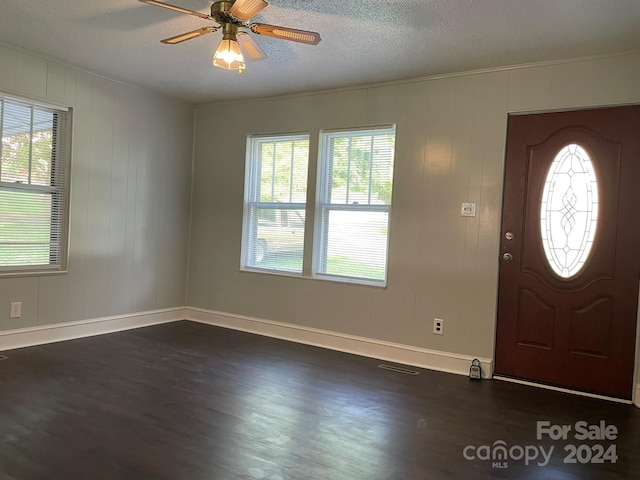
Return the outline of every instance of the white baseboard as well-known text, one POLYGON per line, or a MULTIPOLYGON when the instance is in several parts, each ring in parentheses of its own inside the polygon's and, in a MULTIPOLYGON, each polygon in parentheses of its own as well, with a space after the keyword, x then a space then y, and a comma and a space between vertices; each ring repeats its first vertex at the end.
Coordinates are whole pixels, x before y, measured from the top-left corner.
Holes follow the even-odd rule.
MULTIPOLYGON (((202 309, 193 307, 187 307, 185 317, 189 320, 291 341, 383 360, 391 362, 462 375, 468 375, 471 362, 475 357, 432 350, 318 329, 239 315, 202 309)), ((490 378, 492 374, 493 363, 492 359, 480 358, 484 378, 490 378)))
POLYGON ((141 312, 58 324, 39 326, 0 332, 0 351, 80 338, 104 334, 152 325, 171 322, 186 319, 185 307, 172 308, 141 312))
MULTIPOLYGON (((468 375, 470 364, 474 357, 416 347, 335 332, 245 316, 190 307, 176 307, 72 322, 5 331, 0 331, 0 352, 13 349, 98 335, 187 319, 193 321, 262 335, 392 362, 461 375, 468 375)), ((493 373, 493 359, 480 358, 484 378, 491 378, 493 373)), ((637 384, 633 403, 640 408, 640 384, 637 384)))
POLYGON ((634 398, 634 403, 639 409, 640 407, 640 384, 638 384, 636 388, 636 390, 634 398))

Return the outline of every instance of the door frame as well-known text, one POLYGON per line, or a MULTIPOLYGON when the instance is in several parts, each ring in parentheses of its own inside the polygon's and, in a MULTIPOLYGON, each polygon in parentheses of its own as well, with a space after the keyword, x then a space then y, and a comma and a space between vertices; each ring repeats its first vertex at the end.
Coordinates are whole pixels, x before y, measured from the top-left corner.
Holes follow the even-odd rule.
MULTIPOLYGON (((553 108, 507 111, 504 133, 501 198, 499 212, 499 232, 496 255, 496 293, 494 315, 494 338, 491 378, 530 385, 541 388, 608 400, 628 404, 632 403, 640 409, 640 294, 638 303, 636 321, 636 343, 634 359, 634 383, 631 401, 559 387, 544 384, 533 381, 526 381, 497 376, 492 372, 495 365, 497 344, 496 340, 498 317, 498 287, 500 279, 500 243, 502 232, 502 222, 505 187, 505 174, 508 134, 508 121, 510 116, 517 116, 550 113, 555 113, 612 108, 628 106, 640 106, 640 103, 633 103, 607 104, 553 108)), ((638 283, 638 289, 640 293, 640 277, 638 283)))

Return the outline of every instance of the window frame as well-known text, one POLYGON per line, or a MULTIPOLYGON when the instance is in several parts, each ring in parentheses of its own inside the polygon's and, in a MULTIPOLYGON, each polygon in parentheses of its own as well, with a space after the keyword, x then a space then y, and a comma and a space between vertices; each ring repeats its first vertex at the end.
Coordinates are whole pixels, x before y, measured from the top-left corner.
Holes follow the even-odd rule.
POLYGON ((301 277, 304 272, 304 257, 307 220, 305 215, 303 235, 302 258, 303 263, 299 272, 290 270, 261 267, 250 263, 250 257, 255 249, 255 245, 251 243, 257 239, 257 221, 252 223, 253 209, 301 210, 306 213, 307 207, 306 198, 309 186, 309 172, 311 139, 308 132, 296 132, 292 133, 248 135, 246 145, 245 177, 243 210, 240 271, 259 272, 278 275, 301 277), (262 202, 257 197, 261 181, 260 144, 271 141, 275 143, 287 141, 295 142, 297 140, 306 140, 308 144, 306 181, 305 186, 305 202, 262 202))
MULTIPOLYGON (((397 127, 395 123, 336 129, 315 130, 313 137, 309 132, 247 135, 246 148, 243 209, 240 264, 240 272, 259 273, 349 284, 357 284, 377 288, 386 288, 388 279, 389 251, 391 226, 393 185, 395 174, 396 143, 397 127), (354 137, 365 135, 393 135, 393 153, 391 169, 391 194, 388 204, 367 204, 357 205, 322 203, 323 198, 328 198, 330 178, 326 175, 329 143, 324 139, 341 134, 349 134, 354 137), (321 272, 319 267, 326 259, 327 242, 323 241, 322 215, 330 210, 381 212, 387 213, 384 266, 384 279, 378 279, 352 275, 341 275, 321 272), (248 257, 253 250, 248 244, 249 237, 256 238, 257 222, 252 228, 250 220, 252 205, 279 210, 305 210, 305 227, 301 271, 295 271, 264 268, 249 264, 248 257), (252 201, 256 196, 261 179, 259 165, 255 159, 258 154, 258 146, 256 141, 265 140, 291 139, 293 137, 303 138, 309 141, 307 181, 306 186, 307 195, 305 203, 285 203, 252 201)), ((371 202, 371 185, 368 192, 368 201, 371 202)))
MULTIPOLYGON (((389 250, 392 198, 387 205, 367 204, 330 203, 331 185, 332 179, 329 158, 330 143, 331 139, 343 135, 355 136, 360 135, 394 134, 394 157, 393 170, 395 174, 395 156, 396 124, 391 124, 351 128, 324 130, 320 132, 318 155, 316 196, 314 208, 314 225, 312 267, 312 277, 317 279, 382 287, 386 288, 388 276, 389 250), (330 211, 340 211, 383 212, 387 214, 387 229, 385 251, 384 279, 380 280, 352 275, 342 275, 325 272, 327 264, 328 232, 329 215, 330 211)), ((393 194, 393 174, 391 193, 393 194)))
MULTIPOLYGON (((12 183, 0 181, 0 191, 9 191, 30 193, 36 195, 51 195, 51 211, 49 223, 50 228, 49 239, 49 264, 42 264, 0 265, 0 277, 14 277, 21 276, 63 274, 67 273, 69 233, 69 205, 71 176, 72 140, 72 108, 60 105, 45 103, 25 97, 20 97, 0 92, 0 139, 3 135, 4 108, 7 102, 11 104, 18 104, 31 109, 30 131, 28 135, 33 136, 34 110, 42 110, 49 111, 52 115, 52 128, 50 185, 25 184, 17 181, 12 183)), ((1 172, 1 158, 2 146, 0 143, 0 174, 1 172)), ((31 157, 29 161, 31 167, 31 157)))

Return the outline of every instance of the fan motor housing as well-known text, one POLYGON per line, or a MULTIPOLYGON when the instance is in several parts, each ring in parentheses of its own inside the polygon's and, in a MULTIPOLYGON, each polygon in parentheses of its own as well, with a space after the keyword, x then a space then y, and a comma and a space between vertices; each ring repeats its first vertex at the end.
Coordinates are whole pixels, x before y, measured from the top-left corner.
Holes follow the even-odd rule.
POLYGON ((211 17, 220 24, 224 24, 231 23, 237 25, 243 25, 244 23, 231 15, 229 11, 235 2, 227 0, 222 0, 216 2, 211 5, 211 17))

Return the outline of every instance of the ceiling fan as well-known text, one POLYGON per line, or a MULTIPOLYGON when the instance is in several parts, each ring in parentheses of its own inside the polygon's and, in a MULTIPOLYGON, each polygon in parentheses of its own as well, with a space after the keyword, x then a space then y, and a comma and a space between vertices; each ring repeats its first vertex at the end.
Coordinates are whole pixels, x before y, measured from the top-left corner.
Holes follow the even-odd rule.
POLYGON ((176 6, 156 0, 139 0, 140 2, 195 16, 207 20, 215 21, 217 25, 204 27, 172 37, 160 41, 166 44, 176 44, 217 31, 222 29, 223 37, 212 59, 214 66, 230 70, 238 70, 241 74, 245 67, 243 51, 253 60, 261 60, 267 56, 264 52, 245 30, 261 35, 312 45, 318 44, 321 39, 319 33, 260 23, 251 23, 249 19, 269 5, 265 0, 219 0, 212 3, 210 15, 176 6))

